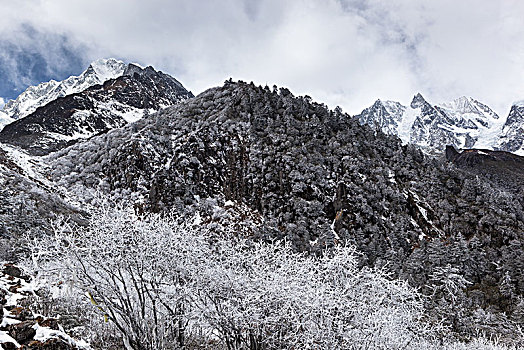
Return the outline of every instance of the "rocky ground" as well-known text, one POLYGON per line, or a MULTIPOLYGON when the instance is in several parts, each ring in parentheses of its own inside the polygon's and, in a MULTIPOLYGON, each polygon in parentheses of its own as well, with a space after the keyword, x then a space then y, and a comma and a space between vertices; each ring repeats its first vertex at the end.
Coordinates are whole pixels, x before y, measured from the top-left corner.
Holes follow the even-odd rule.
POLYGON ((2 320, 0 327, 0 345, 3 350, 20 349, 38 349, 55 350, 88 349, 90 348, 88 344, 81 340, 76 340, 66 334, 56 318, 47 318, 34 313, 25 305, 24 301, 29 298, 35 296, 37 288, 29 276, 24 275, 23 271, 19 268, 11 264, 4 264, 2 271, 0 273, 0 303, 2 307, 0 310, 0 316, 2 320))

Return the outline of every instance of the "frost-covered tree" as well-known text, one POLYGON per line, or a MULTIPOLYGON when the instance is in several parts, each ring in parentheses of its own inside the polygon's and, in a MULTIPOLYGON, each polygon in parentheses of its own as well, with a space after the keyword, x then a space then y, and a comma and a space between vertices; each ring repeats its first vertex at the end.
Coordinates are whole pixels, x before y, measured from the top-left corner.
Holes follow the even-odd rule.
POLYGON ((102 320, 112 322, 124 338, 124 342, 129 349, 170 349, 183 347, 194 342, 218 342, 227 349, 282 349, 286 348, 321 349, 400 349, 436 335, 436 329, 424 322, 423 303, 419 294, 405 282, 391 279, 383 269, 357 268, 358 259, 353 247, 339 247, 318 257, 295 253, 287 243, 254 243, 248 240, 217 237, 204 223, 195 222, 180 224, 173 217, 154 215, 139 217, 132 210, 103 207, 91 213, 91 223, 85 228, 62 222, 55 223, 55 236, 34 241, 31 247, 33 262, 41 277, 53 281, 61 281, 63 292, 76 297, 72 301, 89 300, 102 320))

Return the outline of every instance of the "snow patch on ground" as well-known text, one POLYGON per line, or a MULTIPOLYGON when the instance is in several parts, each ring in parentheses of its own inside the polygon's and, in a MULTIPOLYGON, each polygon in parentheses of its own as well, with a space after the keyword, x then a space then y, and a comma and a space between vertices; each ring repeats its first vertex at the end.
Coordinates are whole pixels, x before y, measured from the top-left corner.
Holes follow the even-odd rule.
POLYGON ((3 343, 13 343, 17 348, 22 346, 18 343, 17 341, 10 336, 9 335, 7 332, 1 331, 0 332, 0 344, 3 343))
POLYGON ((4 150, 7 154, 9 159, 13 162, 19 167, 23 170, 23 174, 32 179, 35 179, 49 186, 53 186, 53 183, 40 173, 37 169, 44 169, 44 165, 41 158, 39 157, 32 156, 23 151, 18 148, 8 145, 0 143, 0 148, 4 150))

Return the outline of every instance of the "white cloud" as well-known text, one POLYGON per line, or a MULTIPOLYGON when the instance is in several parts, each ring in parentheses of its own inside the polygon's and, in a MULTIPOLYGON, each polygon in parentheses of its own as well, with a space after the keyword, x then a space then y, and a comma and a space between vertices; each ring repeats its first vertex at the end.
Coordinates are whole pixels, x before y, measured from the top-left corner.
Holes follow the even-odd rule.
POLYGON ((151 65, 174 75, 195 93, 219 84, 229 77, 265 84, 290 87, 296 94, 306 94, 331 106, 340 105, 352 113, 357 113, 377 98, 394 99, 408 104, 417 91, 435 103, 465 95, 474 97, 493 107, 499 114, 506 115, 512 101, 524 98, 524 26, 519 16, 524 12, 524 2, 516 0, 495 1, 483 0, 436 0, 420 2, 409 0, 306 0, 286 1, 273 0, 173 1, 104 0, 80 1, 63 0, 32 2, 0 1, 4 13, 0 25, 0 38, 16 40, 14 29, 25 22, 44 32, 66 35, 71 42, 86 48, 81 52, 86 61, 102 57, 114 56, 151 65))
POLYGON ((0 109, 2 109, 5 104, 5 100, 1 97, 0 98, 0 109))

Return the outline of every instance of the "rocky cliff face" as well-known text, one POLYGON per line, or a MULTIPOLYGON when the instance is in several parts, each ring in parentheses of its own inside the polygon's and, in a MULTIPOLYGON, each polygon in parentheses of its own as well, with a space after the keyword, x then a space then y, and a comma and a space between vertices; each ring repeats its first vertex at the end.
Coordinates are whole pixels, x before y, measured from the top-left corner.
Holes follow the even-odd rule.
POLYGON ((520 155, 524 155, 524 102, 513 104, 508 117, 503 127, 502 132, 498 141, 498 147, 496 148, 515 153, 520 155))
POLYGON ((107 80, 103 85, 94 85, 81 92, 61 97, 37 109, 33 113, 6 126, 0 133, 0 141, 23 148, 36 155, 43 155, 92 136, 110 129, 122 126, 129 122, 133 122, 148 114, 193 96, 175 79, 150 67, 143 69, 135 65, 130 64, 119 78, 107 80))
POLYGON ((516 198, 520 200, 521 203, 524 207, 524 157, 509 152, 501 151, 495 151, 484 149, 473 149, 465 150, 459 153, 451 146, 446 147, 446 158, 459 167, 465 169, 472 173, 480 175, 487 178, 501 188, 514 194, 516 198))

